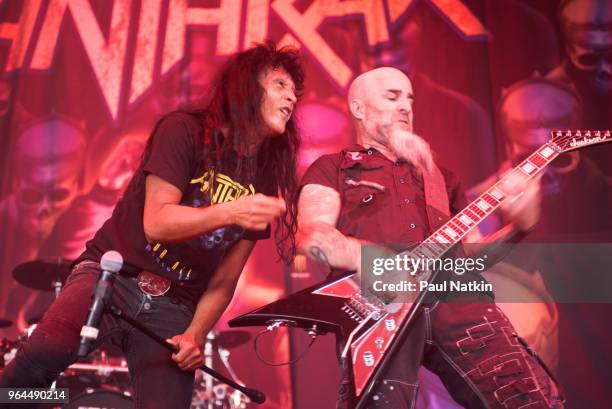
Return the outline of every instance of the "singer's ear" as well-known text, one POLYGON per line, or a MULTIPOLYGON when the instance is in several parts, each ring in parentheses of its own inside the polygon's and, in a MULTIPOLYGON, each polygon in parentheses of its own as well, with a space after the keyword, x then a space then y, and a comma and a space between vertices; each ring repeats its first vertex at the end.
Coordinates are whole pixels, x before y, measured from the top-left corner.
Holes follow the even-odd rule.
POLYGON ((351 115, 355 118, 359 120, 363 119, 365 115, 364 110, 365 112, 365 107, 363 101, 359 99, 352 99, 349 104, 349 108, 351 115))

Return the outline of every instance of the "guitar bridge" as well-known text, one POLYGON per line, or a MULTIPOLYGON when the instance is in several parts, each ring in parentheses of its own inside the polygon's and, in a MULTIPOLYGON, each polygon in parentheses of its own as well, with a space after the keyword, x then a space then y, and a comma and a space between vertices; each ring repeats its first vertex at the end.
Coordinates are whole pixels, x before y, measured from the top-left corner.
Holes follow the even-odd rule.
POLYGON ((347 300, 341 309, 344 312, 353 320, 360 323, 367 317, 374 320, 378 320, 382 316, 382 312, 384 309, 384 304, 376 305, 371 302, 365 300, 360 293, 355 293, 347 300))

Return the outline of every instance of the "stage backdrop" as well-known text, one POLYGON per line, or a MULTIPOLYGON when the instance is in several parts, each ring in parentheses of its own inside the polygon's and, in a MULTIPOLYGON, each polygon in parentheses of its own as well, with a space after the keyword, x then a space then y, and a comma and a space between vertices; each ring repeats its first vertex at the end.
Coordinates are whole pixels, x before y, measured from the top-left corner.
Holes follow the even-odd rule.
MULTIPOLYGON (((306 88, 298 111, 303 143, 299 161, 300 173, 322 153, 334 152, 353 142, 345 101, 347 86, 356 75, 376 66, 393 65, 405 71, 412 78, 415 95, 415 131, 430 142, 440 164, 456 172, 472 196, 486 187, 503 171, 541 143, 552 128, 610 129, 612 85, 612 8, 607 0, 305 0, 4 0, 0 4, 0 318, 15 321, 0 336, 12 340, 49 306, 53 293, 32 290, 12 280, 13 267, 34 259, 75 259, 87 241, 110 214, 139 161, 142 149, 155 122, 165 113, 178 108, 196 107, 216 69, 227 56, 269 38, 301 49, 307 72, 306 88)), ((599 318, 610 307, 585 303, 508 308, 511 319, 557 373, 567 393, 569 408, 604 407, 610 400, 610 329, 599 318)), ((610 241, 610 146, 588 149, 557 162, 544 176, 543 219, 529 240, 577 242, 610 241)), ((268 408, 333 408, 338 372, 332 336, 323 337, 307 357, 293 367, 268 367, 254 357, 251 343, 231 349, 230 360, 241 380, 269 394, 268 408)), ((225 331, 227 319, 322 279, 326 272, 312 269, 297 271, 276 262, 271 241, 259 244, 243 275, 235 300, 215 330, 225 331)), ((533 301, 547 301, 555 297, 550 284, 562 280, 570 284, 580 279, 580 266, 544 270, 528 262, 529 257, 513 257, 508 265, 488 273, 492 280, 508 280, 533 292, 533 301)), ((291 347, 287 334, 262 341, 269 358, 279 362, 300 353, 306 341, 296 333, 291 347)), ((441 408, 439 385, 425 372, 422 405, 441 408)), ((482 230, 491 231, 500 221, 491 219, 482 230)))

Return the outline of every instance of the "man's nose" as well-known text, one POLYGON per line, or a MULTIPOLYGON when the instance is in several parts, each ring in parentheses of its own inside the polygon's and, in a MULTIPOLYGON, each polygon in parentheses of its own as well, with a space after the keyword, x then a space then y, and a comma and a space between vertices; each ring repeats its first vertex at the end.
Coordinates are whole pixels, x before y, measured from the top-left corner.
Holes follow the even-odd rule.
POLYGON ((286 94, 286 98, 293 104, 294 104, 297 102, 297 98, 294 91, 290 90, 288 90, 286 94))
POLYGON ((406 100, 402 101, 401 101, 398 107, 399 111, 403 113, 408 114, 411 112, 412 112, 412 106, 410 101, 406 100))

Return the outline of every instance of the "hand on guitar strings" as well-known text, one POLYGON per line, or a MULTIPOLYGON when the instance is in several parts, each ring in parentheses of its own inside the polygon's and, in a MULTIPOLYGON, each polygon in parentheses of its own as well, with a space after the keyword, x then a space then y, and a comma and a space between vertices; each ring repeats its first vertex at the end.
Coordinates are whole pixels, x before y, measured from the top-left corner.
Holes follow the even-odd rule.
POLYGON ((505 220, 513 225, 518 231, 527 231, 534 227, 540 218, 541 208, 541 195, 540 188, 541 174, 531 179, 527 179, 516 174, 511 174, 504 177, 505 182, 501 187, 507 197, 500 206, 502 214, 505 220))

